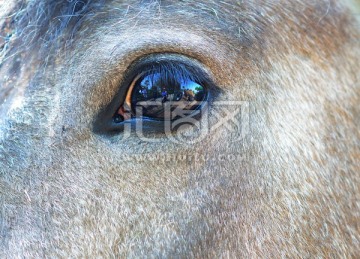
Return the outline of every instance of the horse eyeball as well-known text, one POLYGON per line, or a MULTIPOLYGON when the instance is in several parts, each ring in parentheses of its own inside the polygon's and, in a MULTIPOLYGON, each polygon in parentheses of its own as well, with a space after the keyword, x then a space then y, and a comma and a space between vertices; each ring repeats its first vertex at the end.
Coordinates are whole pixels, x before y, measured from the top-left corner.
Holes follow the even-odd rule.
POLYGON ((158 64, 147 71, 141 73, 134 78, 129 87, 124 101, 112 118, 116 124, 134 118, 144 118, 165 121, 172 121, 182 117, 191 115, 200 111, 203 104, 206 100, 208 92, 207 88, 198 80, 196 75, 192 75, 190 72, 183 68, 178 68, 176 65, 164 67, 158 64))

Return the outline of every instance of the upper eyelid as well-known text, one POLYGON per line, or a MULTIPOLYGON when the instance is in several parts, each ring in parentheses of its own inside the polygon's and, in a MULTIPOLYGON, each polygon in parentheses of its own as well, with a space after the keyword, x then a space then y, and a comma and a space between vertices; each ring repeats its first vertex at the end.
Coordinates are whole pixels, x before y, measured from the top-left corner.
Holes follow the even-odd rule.
MULTIPOLYGON (((135 76, 143 71, 156 72, 160 72, 161 69, 165 70, 168 72, 176 72, 172 74, 180 75, 180 77, 186 78, 190 75, 189 79, 193 80, 200 81, 205 79, 213 83, 212 75, 209 68, 205 66, 202 62, 192 57, 191 57, 177 53, 173 53, 157 53, 148 55, 139 58, 130 65, 127 69, 125 73, 125 77, 130 78, 134 78, 135 76)), ((124 77, 123 83, 126 79, 124 77)))

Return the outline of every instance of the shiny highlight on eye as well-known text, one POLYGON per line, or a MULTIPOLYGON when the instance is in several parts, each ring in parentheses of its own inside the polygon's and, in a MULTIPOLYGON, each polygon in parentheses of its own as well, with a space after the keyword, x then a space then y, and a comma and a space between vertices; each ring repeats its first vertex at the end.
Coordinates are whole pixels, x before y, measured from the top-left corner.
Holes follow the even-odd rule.
POLYGON ((124 102, 120 106, 113 118, 115 123, 119 123, 135 117, 143 117, 158 120, 173 120, 180 116, 193 113, 200 109, 202 103, 206 100, 207 94, 207 90, 201 81, 200 76, 188 69, 185 65, 171 62, 161 62, 153 64, 151 67, 146 68, 135 77, 128 88, 124 102))

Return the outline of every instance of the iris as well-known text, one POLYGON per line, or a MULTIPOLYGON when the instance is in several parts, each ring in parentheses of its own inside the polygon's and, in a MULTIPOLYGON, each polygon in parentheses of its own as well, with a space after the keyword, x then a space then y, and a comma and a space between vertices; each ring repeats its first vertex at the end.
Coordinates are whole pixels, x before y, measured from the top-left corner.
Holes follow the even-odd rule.
POLYGON ((179 117, 197 112, 201 107, 207 96, 207 89, 200 81, 198 76, 189 71, 183 64, 165 64, 157 63, 152 66, 146 71, 141 71, 132 81, 128 88, 125 99, 113 117, 114 123, 119 123, 133 118, 140 117, 158 120, 174 120, 179 117))

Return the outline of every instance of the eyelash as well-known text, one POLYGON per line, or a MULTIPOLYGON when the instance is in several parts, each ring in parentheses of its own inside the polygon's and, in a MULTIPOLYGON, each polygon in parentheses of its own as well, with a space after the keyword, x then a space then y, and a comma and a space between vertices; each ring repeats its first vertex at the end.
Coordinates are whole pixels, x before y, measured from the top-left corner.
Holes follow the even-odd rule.
MULTIPOLYGON (((162 61, 155 64, 152 64, 148 71, 144 72, 149 75, 152 74, 159 74, 161 75, 160 79, 161 83, 167 84, 171 84, 175 83, 176 79, 179 79, 183 81, 190 80, 197 82, 201 81, 199 76, 195 75, 188 70, 184 64, 180 64, 171 62, 166 62, 162 61)), ((146 70, 146 68, 144 69, 142 70, 146 70)))

